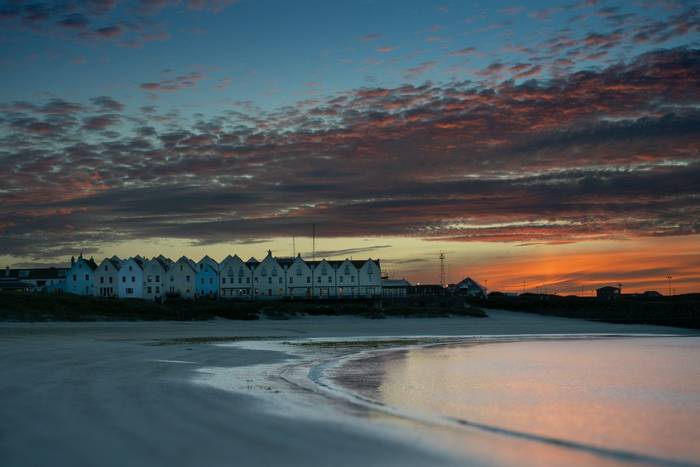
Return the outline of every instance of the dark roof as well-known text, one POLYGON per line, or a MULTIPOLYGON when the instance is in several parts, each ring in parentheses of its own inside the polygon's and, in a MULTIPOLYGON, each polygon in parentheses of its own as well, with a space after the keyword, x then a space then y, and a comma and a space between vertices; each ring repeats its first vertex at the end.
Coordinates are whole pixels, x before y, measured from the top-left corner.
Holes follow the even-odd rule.
POLYGON ((9 278, 26 280, 27 279, 31 280, 42 279, 60 279, 65 278, 66 272, 69 268, 22 268, 20 269, 9 269, 9 276, 7 269, 1 272, 0 273, 0 278, 10 277, 9 278), (24 274, 19 274, 21 270, 24 274))
POLYGON ((382 279, 381 283, 383 288, 384 287, 408 287, 412 285, 405 279, 382 279))
POLYGON ((619 287, 609 286, 606 286, 595 289, 598 291, 602 291, 621 290, 619 287))

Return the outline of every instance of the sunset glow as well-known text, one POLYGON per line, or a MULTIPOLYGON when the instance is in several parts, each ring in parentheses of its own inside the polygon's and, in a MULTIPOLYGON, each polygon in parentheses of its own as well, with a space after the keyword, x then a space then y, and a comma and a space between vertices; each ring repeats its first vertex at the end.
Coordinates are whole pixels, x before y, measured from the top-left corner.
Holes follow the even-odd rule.
POLYGON ((450 282, 473 276, 493 290, 589 294, 597 286, 621 283, 627 292, 700 293, 700 9, 691 1, 637 2, 598 1, 462 2, 441 5, 430 2, 323 3, 208 0, 100 0, 69 2, 0 0, 1 89, 0 103, 0 265, 65 265, 71 255, 159 255, 224 258, 228 254, 262 257, 269 248, 278 256, 311 252, 311 229, 317 225, 316 257, 382 258, 382 269, 392 277, 427 283, 439 282, 439 252, 446 252, 450 282))

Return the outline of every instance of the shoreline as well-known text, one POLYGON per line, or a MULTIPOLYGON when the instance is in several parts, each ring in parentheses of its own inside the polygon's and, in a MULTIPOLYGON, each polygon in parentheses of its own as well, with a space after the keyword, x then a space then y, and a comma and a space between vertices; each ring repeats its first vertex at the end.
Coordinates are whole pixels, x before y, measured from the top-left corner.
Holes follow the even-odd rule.
MULTIPOLYGON (((327 352, 299 345, 271 348, 271 340, 299 344, 303 341, 353 340, 352 336, 375 341, 406 336, 412 341, 427 335, 443 340, 462 335, 527 335, 538 334, 642 333, 656 335, 698 335, 688 330, 649 326, 624 326, 496 311, 486 319, 456 318, 368 320, 356 317, 318 317, 287 320, 180 322, 31 323, 0 323, 0 372, 4 376, 0 384, 0 414, 7 423, 0 430, 0 455, 9 465, 134 466, 228 465, 234 457, 241 465, 356 466, 386 466, 463 465, 466 457, 453 454, 410 421, 400 421, 355 405, 338 403, 312 386, 303 359, 293 352, 304 352, 314 359, 341 357, 339 348, 327 352), (220 387, 210 384, 218 374, 220 387)), ((468 462, 478 465, 496 465, 477 446, 495 446, 496 435, 470 430, 470 439, 477 452, 468 462)), ((514 441, 521 453, 526 451, 525 443, 514 441)), ((450 437, 449 429, 439 429, 439 436, 450 437)))

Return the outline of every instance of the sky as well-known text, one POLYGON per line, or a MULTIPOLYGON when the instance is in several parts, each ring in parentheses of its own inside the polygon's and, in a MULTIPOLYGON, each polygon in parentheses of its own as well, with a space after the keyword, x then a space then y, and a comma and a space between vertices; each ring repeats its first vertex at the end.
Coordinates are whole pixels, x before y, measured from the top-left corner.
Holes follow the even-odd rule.
POLYGON ((590 294, 596 286, 622 284, 624 291, 700 292, 700 7, 694 1, 421 1, 121 0, 45 1, 0 0, 0 266, 61 265, 82 251, 86 256, 211 256, 219 261, 229 254, 263 257, 269 248, 277 257, 312 253, 311 226, 316 225, 316 258, 380 258, 388 276, 424 283, 440 282, 439 252, 445 252, 448 282, 471 276, 494 290, 590 294))

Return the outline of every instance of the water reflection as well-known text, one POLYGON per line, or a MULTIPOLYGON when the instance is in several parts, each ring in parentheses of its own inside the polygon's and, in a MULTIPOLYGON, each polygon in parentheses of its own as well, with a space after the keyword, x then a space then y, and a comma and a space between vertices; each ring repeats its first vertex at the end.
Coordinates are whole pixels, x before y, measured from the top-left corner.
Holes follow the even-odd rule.
MULTIPOLYGON (((556 448, 536 440, 562 440, 584 448, 591 447, 591 463, 603 463, 596 450, 621 455, 641 455, 638 459, 650 461, 673 459, 700 462, 700 375, 700 338, 631 338, 626 339, 522 342, 467 346, 437 347, 390 354, 356 366, 354 380, 365 370, 365 384, 355 385, 364 394, 387 404, 425 413, 438 414, 523 434, 531 439, 512 440, 501 446, 547 463, 567 463, 567 449, 556 448)), ((493 436, 486 436, 489 449, 494 449, 493 436)), ((476 444, 471 433, 468 447, 471 452, 476 444)), ((502 458, 505 454, 491 455, 484 453, 486 458, 502 458)), ((459 436, 451 435, 453 442, 460 443, 459 436)))

